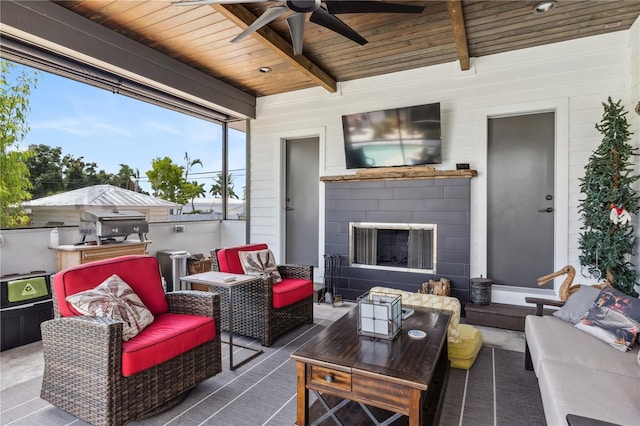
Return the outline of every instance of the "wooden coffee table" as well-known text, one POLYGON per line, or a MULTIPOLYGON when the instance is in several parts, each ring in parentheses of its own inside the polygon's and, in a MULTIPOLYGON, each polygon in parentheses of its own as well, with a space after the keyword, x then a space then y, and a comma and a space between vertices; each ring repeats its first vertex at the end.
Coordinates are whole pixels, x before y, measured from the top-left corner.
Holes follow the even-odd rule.
POLYGON ((296 425, 309 425, 309 390, 315 393, 327 412, 313 422, 318 424, 330 417, 338 424, 342 424, 337 413, 351 406, 364 411, 374 424, 389 424, 404 415, 409 417, 409 424, 414 426, 437 424, 449 374, 449 365, 447 349, 447 329, 450 319, 450 313, 435 309, 411 307, 416 311, 402 324, 402 332, 392 341, 357 335, 357 307, 352 310, 291 355, 296 362, 297 376, 297 412, 296 425), (377 407, 395 414, 382 423, 375 419, 368 406, 377 407), (426 331, 427 335, 424 339, 411 339, 406 332, 414 329, 426 331), (334 396, 344 400, 331 408, 326 401, 325 396, 334 396), (349 404, 351 400, 359 404, 349 404))

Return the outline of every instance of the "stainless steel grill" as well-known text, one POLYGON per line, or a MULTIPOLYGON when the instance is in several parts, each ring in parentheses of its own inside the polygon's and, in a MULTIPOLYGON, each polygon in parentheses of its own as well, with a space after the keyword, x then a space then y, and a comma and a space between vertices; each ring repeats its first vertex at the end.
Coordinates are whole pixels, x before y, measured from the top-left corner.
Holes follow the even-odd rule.
POLYGON ((88 236, 95 237, 98 246, 107 240, 110 242, 119 242, 117 238, 123 238, 120 242, 126 240, 130 234, 138 234, 140 241, 144 241, 149 228, 146 218, 142 213, 135 211, 102 210, 84 211, 81 215, 79 230, 83 243, 88 236))

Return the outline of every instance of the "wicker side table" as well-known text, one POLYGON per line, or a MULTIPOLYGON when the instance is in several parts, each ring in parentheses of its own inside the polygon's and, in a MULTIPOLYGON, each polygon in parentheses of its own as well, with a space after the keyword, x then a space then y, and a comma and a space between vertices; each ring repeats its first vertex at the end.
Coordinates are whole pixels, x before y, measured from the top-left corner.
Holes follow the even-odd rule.
POLYGON ((225 309, 224 303, 226 300, 226 323, 229 335, 229 341, 224 343, 228 343, 229 347, 229 364, 230 370, 234 370, 252 360, 264 352, 262 349, 257 349, 246 346, 233 343, 233 321, 234 299, 236 290, 243 286, 255 284, 256 281, 260 283, 260 278, 250 275, 244 275, 210 271, 206 272, 180 277, 181 281, 188 283, 192 286, 197 285, 205 288, 209 291, 221 294, 221 316, 225 309), (238 347, 255 352, 254 353, 235 365, 233 361, 233 347, 238 347))

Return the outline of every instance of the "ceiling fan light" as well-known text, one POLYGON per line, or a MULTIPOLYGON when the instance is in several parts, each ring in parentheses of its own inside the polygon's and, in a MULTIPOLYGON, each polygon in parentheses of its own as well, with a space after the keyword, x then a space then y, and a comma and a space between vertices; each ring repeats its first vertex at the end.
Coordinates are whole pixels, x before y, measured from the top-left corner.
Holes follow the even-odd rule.
POLYGON ((534 6, 533 11, 534 14, 541 14, 546 13, 550 11, 556 7, 558 3, 554 0, 546 0, 548 1, 543 1, 534 6))

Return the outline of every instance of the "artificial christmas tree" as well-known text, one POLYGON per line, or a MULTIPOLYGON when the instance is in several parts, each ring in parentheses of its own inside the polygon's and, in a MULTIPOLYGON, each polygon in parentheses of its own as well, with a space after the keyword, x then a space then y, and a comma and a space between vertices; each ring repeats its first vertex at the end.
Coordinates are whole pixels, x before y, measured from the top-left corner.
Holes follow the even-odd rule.
POLYGON ((637 296, 634 286, 637 278, 637 272, 630 260, 637 243, 631 216, 638 213, 640 197, 632 187, 633 183, 640 179, 640 175, 634 174, 632 157, 637 155, 638 147, 631 146, 629 129, 630 125, 625 117, 627 113, 621 105, 621 100, 615 103, 609 98, 607 104, 603 103, 604 113, 601 122, 595 126, 603 136, 602 142, 598 148, 591 156, 585 168, 585 176, 581 180, 580 190, 587 196, 579 205, 583 227, 579 239, 579 247, 581 251, 579 258, 582 267, 588 271, 591 276, 609 281, 611 285, 626 294, 637 296))

